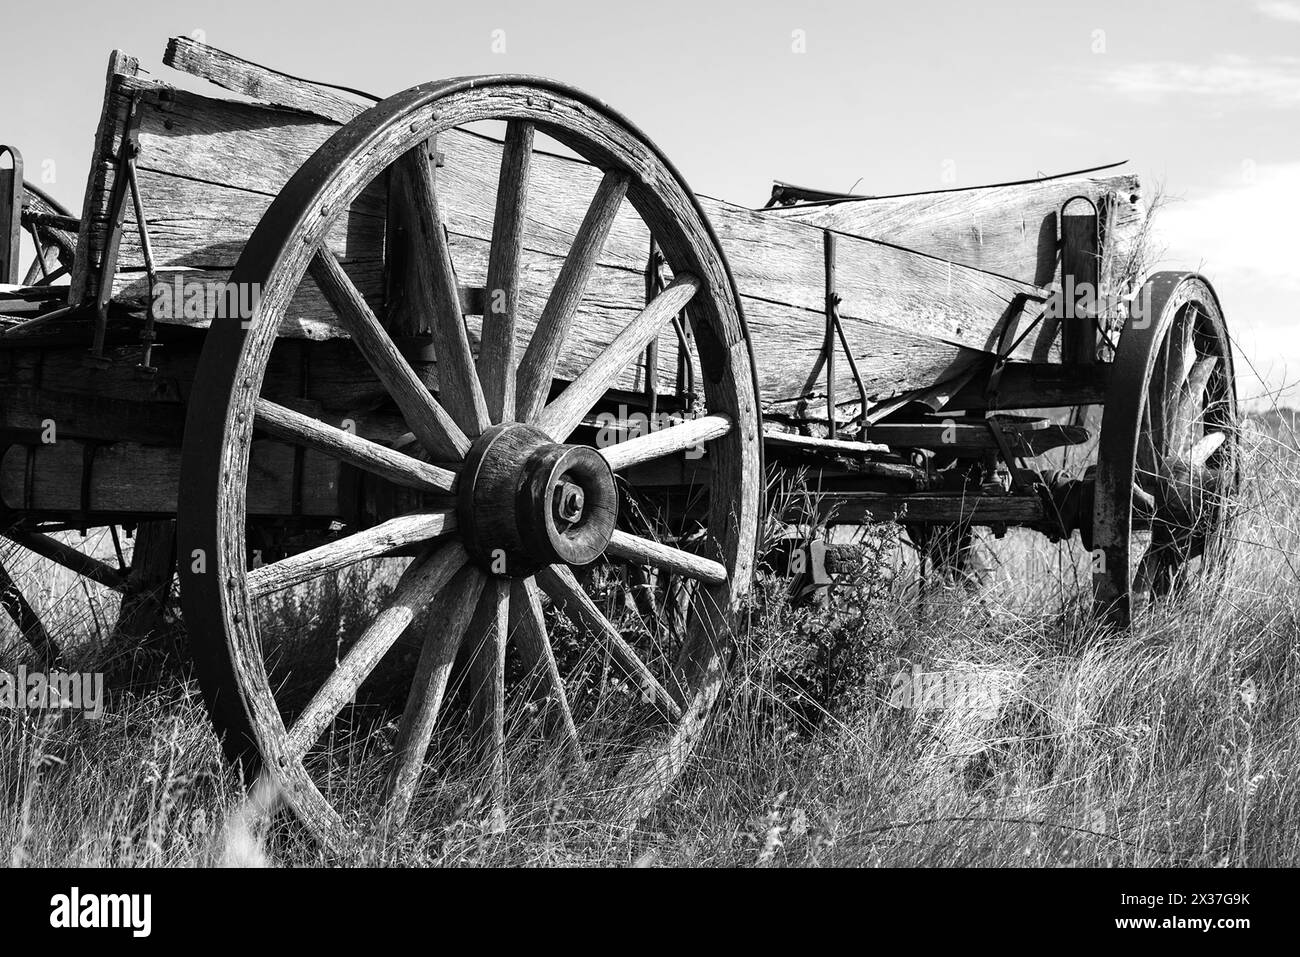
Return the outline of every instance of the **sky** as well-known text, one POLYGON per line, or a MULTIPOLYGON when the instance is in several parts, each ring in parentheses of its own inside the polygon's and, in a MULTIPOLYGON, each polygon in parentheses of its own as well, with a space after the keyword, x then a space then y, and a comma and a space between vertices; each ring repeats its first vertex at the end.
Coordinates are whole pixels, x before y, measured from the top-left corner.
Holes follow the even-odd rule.
POLYGON ((753 207, 765 202, 772 180, 878 195, 1016 180, 1123 160, 1169 201, 1157 221, 1164 266, 1201 269, 1217 288, 1237 347, 1240 394, 1300 402, 1300 0, 1183 0, 1179 2, 936 0, 829 2, 674 0, 640 3, 491 0, 480 2, 226 0, 220 3, 74 1, 26 5, 0 63, 0 140, 22 149, 30 175, 71 208, 79 209, 110 49, 122 48, 163 79, 177 76, 159 62, 168 36, 184 34, 285 72, 386 95, 427 80, 469 74, 510 72, 547 75, 592 92, 624 113, 664 149, 696 191, 753 207))

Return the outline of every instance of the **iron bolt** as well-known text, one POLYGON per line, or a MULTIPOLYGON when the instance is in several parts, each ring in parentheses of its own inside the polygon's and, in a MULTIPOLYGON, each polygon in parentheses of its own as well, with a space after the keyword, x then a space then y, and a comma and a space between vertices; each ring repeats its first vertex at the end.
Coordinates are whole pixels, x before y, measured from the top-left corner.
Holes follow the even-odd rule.
POLYGON ((582 515, 585 502, 584 492, 580 486, 571 482, 564 482, 556 489, 556 511, 559 518, 567 522, 576 522, 582 515))

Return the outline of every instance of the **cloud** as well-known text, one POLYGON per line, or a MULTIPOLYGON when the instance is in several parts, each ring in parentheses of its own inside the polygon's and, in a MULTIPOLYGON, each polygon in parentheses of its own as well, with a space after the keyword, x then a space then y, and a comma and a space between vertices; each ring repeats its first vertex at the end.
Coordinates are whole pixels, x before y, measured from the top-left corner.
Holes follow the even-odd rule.
POLYGON ((1157 61, 1124 65, 1110 71, 1098 78, 1098 86, 1121 95, 1144 100, 1158 100, 1171 96, 1192 96, 1245 102, 1249 106, 1281 109, 1300 107, 1300 57, 1280 56, 1253 59, 1245 56, 1221 54, 1208 64, 1167 61, 1157 61))
POLYGON ((1259 164, 1246 160, 1240 173, 1211 190, 1168 204, 1156 218, 1157 228, 1172 248, 1203 259, 1209 270, 1242 279, 1287 287, 1300 292, 1300 237, 1295 226, 1300 220, 1300 162, 1259 164))
POLYGON ((1259 12, 1269 18, 1282 21, 1300 24, 1300 2, 1293 2, 1293 0, 1258 0, 1256 7, 1259 12))
POLYGON ((1246 396, 1281 391, 1283 401, 1300 407, 1300 321, 1296 319, 1295 303, 1300 300, 1300 237, 1293 225, 1300 220, 1300 162, 1255 165, 1246 160, 1240 172, 1206 191, 1169 204, 1156 216, 1157 246, 1166 246, 1161 268, 1188 268, 1203 271, 1215 287, 1223 303, 1228 324, 1238 355, 1239 394, 1246 396))

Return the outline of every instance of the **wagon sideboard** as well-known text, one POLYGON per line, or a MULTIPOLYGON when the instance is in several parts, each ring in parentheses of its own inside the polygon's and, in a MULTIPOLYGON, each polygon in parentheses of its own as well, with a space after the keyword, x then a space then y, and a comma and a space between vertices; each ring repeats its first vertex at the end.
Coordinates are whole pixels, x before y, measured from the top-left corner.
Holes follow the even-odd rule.
MULTIPOLYGON (((13 444, 0 461, 0 493, 10 507, 168 513, 175 505, 170 482, 139 483, 139 474, 177 475, 179 431, 197 356, 191 331, 210 322, 194 292, 218 292, 270 202, 306 158, 368 102, 333 89, 292 79, 178 37, 169 46, 164 62, 261 102, 203 95, 139 76, 133 58, 113 55, 84 207, 69 300, 143 313, 152 306, 162 341, 150 358, 156 374, 140 376, 136 341, 109 336, 107 349, 115 361, 87 369, 81 356, 33 338, 0 350, 5 428, 34 434, 52 418, 71 442, 13 444), (151 286, 140 228, 130 203, 122 204, 122 229, 112 230, 117 178, 125 155, 132 156, 154 269, 151 286)), ((1061 337, 1052 292, 1060 286, 1059 210, 1070 197, 1084 196, 1101 212, 1100 278, 1106 283, 1124 274, 1142 217, 1141 193, 1133 176, 1077 174, 1012 185, 754 210, 699 196, 728 258, 750 330, 764 411, 773 426, 796 430, 827 417, 824 351, 828 294, 835 296, 847 346, 855 359, 870 408, 862 410, 850 364, 832 362, 840 414, 878 418, 916 398, 940 409, 958 399, 976 404, 1006 328, 1018 329, 999 401, 1007 409, 1078 401, 1100 386, 1100 373, 1080 380, 1061 361, 1061 337), (833 289, 828 274, 827 237, 834 245, 833 289)), ((383 390, 363 362, 339 341, 344 334, 330 306, 308 277, 285 315, 266 394, 379 438, 393 438, 401 424, 372 412, 383 390)), ((471 341, 479 335, 502 143, 460 128, 429 144, 471 341)), ((520 334, 529 337, 601 176, 600 170, 566 154, 538 151, 533 159, 522 265, 520 334)), ((557 369, 557 378, 570 381, 612 340, 643 302, 649 235, 640 219, 626 203, 611 231, 557 369)), ((377 314, 398 315, 405 293, 396 264, 402 183, 388 177, 372 184, 335 224, 328 245, 377 314)), ((262 442, 253 459, 267 480, 251 511, 332 515, 337 511, 338 467, 324 457, 315 471, 284 446, 262 442)), ((439 383, 423 317, 406 318, 410 356, 432 390, 439 383)), ((659 339, 660 370, 676 369, 679 340, 669 328, 659 339)), ((645 363, 639 363, 618 383, 634 400, 645 388, 645 363)))

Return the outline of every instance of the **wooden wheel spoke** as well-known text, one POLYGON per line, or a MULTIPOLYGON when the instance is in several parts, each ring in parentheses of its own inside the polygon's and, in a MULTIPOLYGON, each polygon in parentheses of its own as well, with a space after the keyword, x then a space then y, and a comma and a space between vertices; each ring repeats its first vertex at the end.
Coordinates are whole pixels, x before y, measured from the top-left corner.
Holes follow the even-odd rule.
POLYGON ((1137 463, 1139 471, 1151 475, 1158 475, 1163 455, 1163 445, 1158 443, 1164 432, 1156 430, 1152 402, 1149 398, 1143 405, 1142 417, 1143 421, 1137 444, 1137 463))
POLYGON ((1223 431, 1213 431, 1205 435, 1194 443, 1188 454, 1188 461, 1193 468, 1203 468, 1208 460, 1223 444, 1227 437, 1223 431))
POLYGON ((510 609, 510 634, 518 648, 526 669, 538 675, 555 701, 564 740, 580 767, 583 763, 581 744, 563 681, 560 675, 547 630, 537 585, 533 578, 514 581, 511 586, 510 609))
POLYGON ((47 661, 51 661, 58 657, 59 651, 58 646, 49 635, 40 619, 10 575, 2 562, 0 562, 0 603, 18 628, 20 633, 33 649, 47 661))
POLYGON ((732 419, 724 414, 713 414, 690 420, 668 428, 656 430, 600 450, 612 470, 617 471, 645 463, 669 455, 681 453, 699 446, 704 442, 726 435, 731 430, 732 419))
POLYGON ((583 590, 568 567, 563 565, 551 565, 541 570, 537 576, 538 582, 551 598, 576 622, 580 624, 597 640, 606 644, 613 659, 632 681, 639 685, 645 697, 673 721, 680 720, 682 713, 680 705, 653 674, 645 663, 583 590))
POLYGON ((435 607, 429 615, 429 623, 399 729, 394 763, 389 776, 386 818, 391 827, 400 825, 406 818, 420 779, 433 730, 442 704, 450 673, 472 615, 487 578, 473 566, 461 570, 439 596, 435 607))
POLYGON ((260 397, 255 404, 256 425, 274 437, 317 450, 402 486, 433 492, 449 493, 455 488, 455 473, 423 461, 260 397))
POLYGON ((499 177, 493 232, 487 274, 487 290, 478 361, 478 373, 492 423, 514 420, 516 378, 515 331, 519 301, 519 273, 522 248, 529 174, 534 134, 533 124, 520 120, 508 120, 499 177))
POLYGON ((322 249, 313 257, 310 268, 312 276, 338 315, 343 325, 403 413, 410 428, 427 452, 437 458, 448 460, 462 460, 469 449, 469 441, 464 432, 432 395, 393 341, 332 253, 322 249))
POLYGON ((492 578, 483 590, 467 636, 471 655, 469 672, 470 712, 475 753, 488 770, 493 809, 501 809, 504 798, 504 679, 506 638, 509 626, 510 582, 504 579, 492 578))
POLYGON ((423 146, 410 151, 400 160, 401 184, 412 219, 413 262, 427 269, 428 284, 418 283, 419 307, 430 310, 429 322, 438 363, 439 394, 445 406, 466 436, 478 436, 490 423, 487 407, 474 364, 460 303, 459 288, 441 215, 427 147, 423 146))
POLYGON ((5 538, 82 576, 116 591, 126 593, 127 581, 122 573, 108 565, 67 545, 48 535, 17 529, 10 529, 2 533, 5 538))
POLYGON ((516 380, 516 420, 529 423, 535 420, 546 403, 557 362, 589 280, 627 190, 629 181, 627 175, 618 171, 609 171, 603 178, 580 226, 529 344, 520 363, 516 380))
POLYGON ((1153 397, 1156 405, 1155 418, 1166 447, 1177 447, 1178 436, 1177 432, 1180 394, 1189 371, 1195 358, 1194 338, 1192 334, 1195 323, 1195 306, 1191 306, 1175 319, 1160 347, 1152 382, 1155 393, 1153 397))
POLYGON ((339 571, 365 560, 381 557, 398 549, 430 540, 453 531, 457 524, 454 510, 437 510, 400 516, 354 534, 252 570, 248 575, 249 588, 255 599, 286 589, 329 573, 339 571))
POLYGON ((555 400, 545 407, 537 421, 537 427, 557 441, 564 441, 601 396, 614 385, 619 375, 645 350, 647 345, 658 336, 663 327, 686 306, 700 287, 700 281, 690 274, 679 277, 642 310, 602 353, 555 400))
POLYGON ((461 543, 452 542, 413 562, 400 579, 391 599, 353 646, 301 713, 288 733, 284 749, 285 760, 299 760, 319 737, 345 704, 355 696, 361 685, 414 619, 464 564, 468 557, 461 543))
POLYGON ((615 529, 606 550, 606 555, 639 564, 652 566, 712 584, 721 584, 727 580, 727 570, 721 563, 666 545, 615 529))
POLYGON ((1199 433, 1203 434, 1204 399, 1206 387, 1219 361, 1217 356, 1208 356, 1196 360, 1189 371, 1178 396, 1171 446, 1185 453, 1189 446, 1195 443, 1199 433))
POLYGON ((1154 514, 1156 509, 1156 501, 1154 495, 1135 482, 1133 493, 1133 507, 1136 514, 1141 517, 1148 518, 1154 514))

